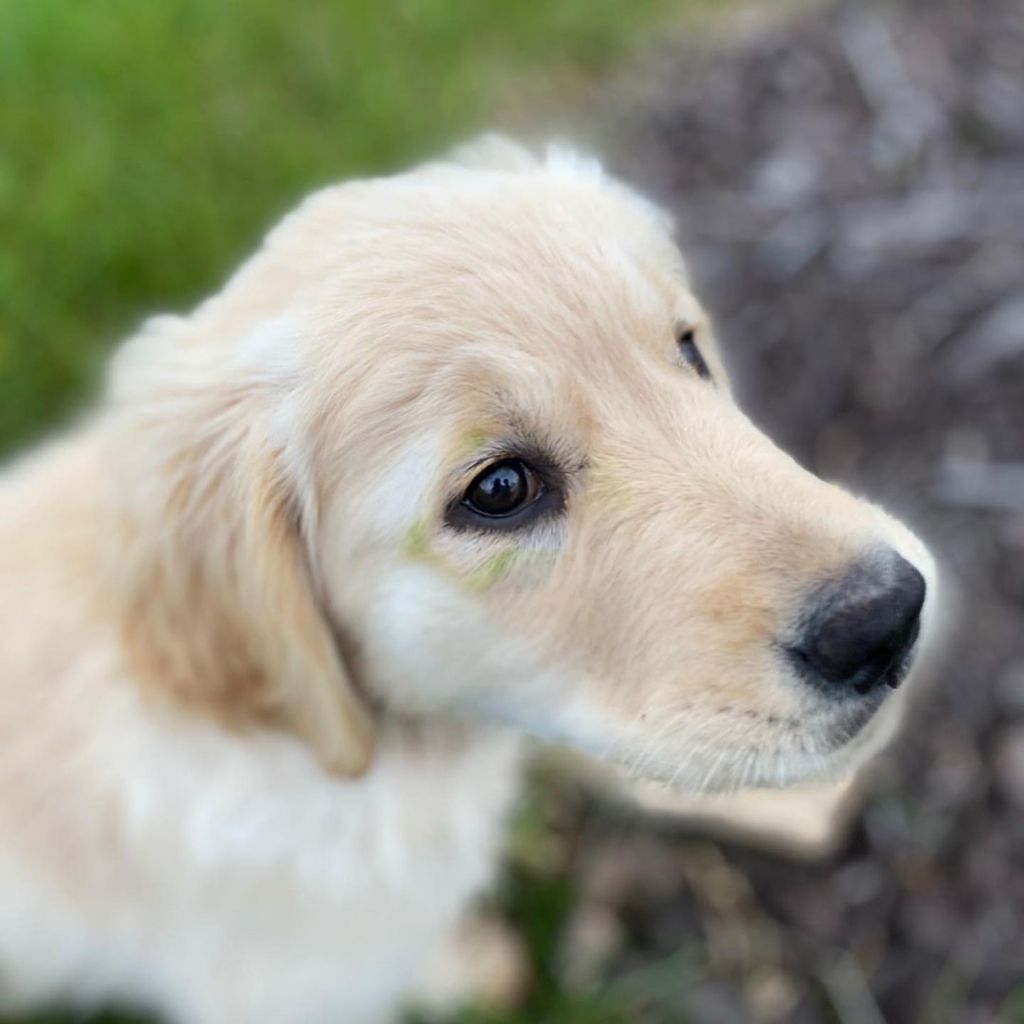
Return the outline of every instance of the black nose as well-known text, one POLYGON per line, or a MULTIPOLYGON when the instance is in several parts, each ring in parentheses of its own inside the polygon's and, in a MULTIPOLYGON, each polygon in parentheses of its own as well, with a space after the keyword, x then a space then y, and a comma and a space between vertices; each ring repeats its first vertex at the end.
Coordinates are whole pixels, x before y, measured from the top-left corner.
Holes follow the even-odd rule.
POLYGON ((805 678, 836 695, 849 693, 866 694, 883 683, 894 688, 901 682, 909 661, 908 655, 918 635, 926 587, 921 572, 893 551, 887 549, 857 563, 842 579, 827 585, 817 593, 809 610, 798 642, 790 651, 805 678))

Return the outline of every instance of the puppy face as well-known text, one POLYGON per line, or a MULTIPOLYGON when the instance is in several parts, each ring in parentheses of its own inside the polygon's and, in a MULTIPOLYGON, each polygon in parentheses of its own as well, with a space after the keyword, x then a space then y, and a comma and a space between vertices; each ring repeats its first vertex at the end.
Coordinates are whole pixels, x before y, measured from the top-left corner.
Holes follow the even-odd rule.
POLYGON ((808 474, 761 434, 734 404, 708 317, 694 296, 665 220, 654 208, 579 159, 557 154, 542 163, 503 143, 487 155, 320 193, 272 234, 265 248, 194 319, 203 336, 231 349, 229 372, 256 383, 265 435, 300 506, 311 582, 347 657, 350 671, 371 704, 405 713, 497 720, 623 762, 641 773, 704 789, 782 783, 842 772, 886 737, 906 688, 900 688, 934 571, 924 546, 885 513, 808 474))

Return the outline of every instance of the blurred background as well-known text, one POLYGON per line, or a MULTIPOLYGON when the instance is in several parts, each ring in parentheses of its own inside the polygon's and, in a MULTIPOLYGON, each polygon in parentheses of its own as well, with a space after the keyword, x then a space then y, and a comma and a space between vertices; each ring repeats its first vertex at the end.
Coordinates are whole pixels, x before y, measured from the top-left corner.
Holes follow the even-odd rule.
MULTIPOLYGON (((386 0, 148 0, 0 0, 0 450, 5 454, 66 420, 94 389, 106 351, 150 311, 186 308, 212 290, 277 217, 313 188, 350 175, 385 172, 495 126, 535 139, 557 131, 595 146, 619 173, 659 199, 676 217, 698 288, 716 316, 741 400, 762 426, 815 471, 886 503, 929 538, 944 566, 951 595, 944 647, 908 728, 872 775, 870 797, 835 852, 810 863, 711 838, 688 820, 627 809, 555 767, 538 768, 509 839, 503 880, 489 905, 521 937, 525 960, 514 1009, 468 1012, 458 1020, 475 1024, 597 1024, 772 1021, 921 1024, 1024 1021, 1024 4, 1019 0, 934 0, 753 5, 709 0, 386 0)), ((92 1020, 142 1021, 114 1010, 92 1020)), ((67 1024, 58 1012, 33 1021, 67 1024)))

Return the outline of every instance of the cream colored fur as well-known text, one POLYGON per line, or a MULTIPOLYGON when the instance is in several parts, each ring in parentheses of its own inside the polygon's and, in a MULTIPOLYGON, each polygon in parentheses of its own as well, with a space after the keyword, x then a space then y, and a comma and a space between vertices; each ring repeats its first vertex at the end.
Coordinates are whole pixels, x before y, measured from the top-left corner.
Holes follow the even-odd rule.
POLYGON ((107 395, 89 421, 6 470, 0 495, 0 1002, 123 1000, 153 1005, 171 1021, 378 1024, 414 993, 472 896, 487 885, 516 780, 522 733, 561 741, 695 791, 841 777, 881 743, 895 722, 902 690, 865 725, 790 676, 774 648, 804 594, 875 544, 891 543, 931 576, 931 562, 919 541, 885 514, 804 472, 760 434, 733 404, 707 319, 693 295, 665 217, 586 160, 558 150, 539 160, 511 143, 490 139, 444 163, 324 190, 286 219, 220 293, 187 316, 155 319, 114 358, 107 395), (528 531, 487 534, 448 527, 443 511, 488 456, 527 440, 558 462, 567 484, 565 512, 528 531), (678 323, 691 323, 716 381, 702 381, 676 354, 678 323))

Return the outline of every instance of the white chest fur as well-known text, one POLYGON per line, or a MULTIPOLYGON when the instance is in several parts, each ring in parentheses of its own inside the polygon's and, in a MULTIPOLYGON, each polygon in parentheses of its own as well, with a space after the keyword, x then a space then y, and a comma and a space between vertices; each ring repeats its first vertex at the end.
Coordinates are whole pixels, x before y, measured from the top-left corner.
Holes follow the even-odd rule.
POLYGON ((199 1024, 340 1021, 352 1024, 385 1021, 470 899, 491 877, 501 828, 518 782, 518 743, 512 736, 396 727, 386 733, 369 775, 352 783, 327 778, 299 745, 283 737, 229 737, 207 726, 139 723, 125 729, 125 707, 98 724, 118 725, 91 749, 83 799, 98 811, 78 820, 76 833, 53 837, 73 863, 70 879, 53 879, 51 863, 0 862, 0 960, 24 994, 62 992, 74 999, 124 998, 156 1003, 177 1019, 199 1024))

